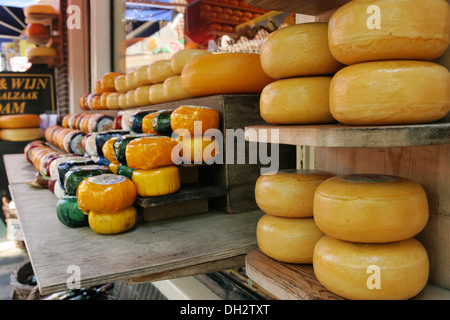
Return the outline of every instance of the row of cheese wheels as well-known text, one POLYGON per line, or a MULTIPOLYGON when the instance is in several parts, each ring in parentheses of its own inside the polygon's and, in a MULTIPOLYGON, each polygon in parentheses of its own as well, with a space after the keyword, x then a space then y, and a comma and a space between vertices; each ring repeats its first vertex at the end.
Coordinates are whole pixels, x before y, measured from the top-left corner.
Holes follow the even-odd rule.
POLYGON ((114 129, 114 123, 115 117, 109 116, 102 113, 72 113, 64 116, 60 125, 64 128, 79 130, 85 133, 106 131, 114 129))
POLYGON ((41 120, 40 115, 30 114, 16 114, 12 115, 0 115, 0 140, 17 142, 18 141, 30 141, 42 138, 44 135, 44 131, 40 128, 41 120))
POLYGON ((408 299, 418 294, 424 287, 428 281, 429 263, 427 253, 423 246, 413 237, 423 230, 429 218, 427 197, 423 188, 416 182, 396 176, 355 174, 357 175, 335 176, 327 172, 300 170, 286 170, 273 174, 266 174, 258 178, 255 189, 255 198, 259 207, 266 213, 259 221, 257 227, 257 239, 259 248, 268 256, 276 260, 288 263, 313 264, 315 274, 319 281, 329 290, 345 298, 352 299, 408 299), (374 290, 380 280, 368 275, 368 267, 381 269, 382 287, 374 290), (369 284, 368 279, 375 281, 369 284))

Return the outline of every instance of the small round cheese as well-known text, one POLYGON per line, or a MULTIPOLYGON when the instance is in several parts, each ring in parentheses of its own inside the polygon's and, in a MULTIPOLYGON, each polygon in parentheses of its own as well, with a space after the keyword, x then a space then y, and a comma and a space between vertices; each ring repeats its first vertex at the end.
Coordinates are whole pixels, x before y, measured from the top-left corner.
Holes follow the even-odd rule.
POLYGON ((271 124, 312 124, 331 123, 335 121, 331 114, 329 104, 329 93, 331 77, 322 76, 320 77, 302 77, 279 80, 271 83, 264 88, 260 97, 260 113, 262 118, 267 122, 271 124))
POLYGON ((410 60, 434 60, 443 54, 449 45, 450 37, 450 8, 446 0, 433 0, 429 1, 417 0, 404 0, 400 1, 382 0, 374 2, 370 0, 352 1, 342 6, 334 13, 329 22, 329 44, 332 55, 338 60, 345 64, 349 65, 368 61, 405 59, 410 60))
POLYGON ((133 206, 131 206, 115 212, 99 212, 92 209, 88 214, 88 222, 91 229, 95 232, 101 234, 107 234, 109 235, 122 233, 134 227, 137 221, 137 209, 133 206))
POLYGON ((163 59, 165 60, 160 60, 152 62, 149 66, 148 64, 147 72, 149 81, 154 84, 163 83, 167 78, 177 75, 172 71, 171 64, 171 60, 169 59, 163 59))
POLYGON ((326 234, 342 240, 366 243, 383 243, 403 240, 414 236, 424 229, 429 217, 428 200, 425 192, 421 185, 414 181, 400 177, 376 174, 356 174, 344 176, 336 176, 325 181, 317 187, 314 198, 314 218, 319 228, 326 234))
POLYGON ((127 73, 125 77, 125 79, 126 87, 127 91, 132 90, 138 87, 135 76, 135 72, 134 71, 130 71, 132 72, 127 73))
POLYGON ((123 73, 113 72, 109 72, 105 74, 104 75, 101 80, 101 86, 104 90, 109 91, 115 91, 115 78, 118 76, 123 75, 123 73))
POLYGON ((264 72, 273 78, 277 79, 302 76, 319 75, 325 75, 332 74, 338 71, 342 66, 331 54, 328 45, 328 24, 323 22, 314 22, 292 25, 275 31, 269 34, 266 40, 261 47, 261 62, 264 72))
POLYGON ((257 243, 261 251, 269 257, 278 261, 287 263, 304 264, 311 264, 313 260, 314 247, 320 238, 324 236, 323 232, 318 229, 313 218, 294 218, 278 217, 267 214, 260 218, 257 224, 257 243))
POLYGON ((151 104, 150 97, 150 92, 149 92, 151 85, 144 85, 135 89, 135 101, 138 107, 139 106, 146 106, 151 104))
POLYGON ((56 56, 57 54, 56 50, 54 48, 48 47, 44 47, 40 46, 42 47, 36 47, 28 48, 25 53, 27 58, 29 59, 34 57, 37 56, 56 56))
POLYGON ((149 97, 151 104, 157 104, 167 102, 164 95, 163 87, 163 83, 159 83, 152 85, 149 90, 149 97))
POLYGON ((325 180, 332 177, 333 174, 325 172, 313 170, 281 170, 276 173, 266 173, 262 175, 257 179, 255 187, 255 199, 258 206, 261 210, 268 214, 284 217, 313 217, 313 209, 314 195, 317 187, 325 180))
POLYGON ((172 71, 176 74, 181 75, 182 71, 184 67, 188 62, 196 57, 204 55, 208 55, 212 54, 212 53, 206 50, 196 49, 186 49, 179 51, 174 54, 171 59, 171 67, 172 71))
POLYGON ((172 150, 177 142, 169 137, 159 136, 151 136, 149 137, 144 137, 131 140, 126 147, 125 155, 128 167, 135 169, 140 169, 147 170, 170 165, 173 165, 172 156, 172 150))
POLYGON ((148 77, 148 65, 144 65, 142 66, 137 68, 134 72, 135 81, 138 86, 144 86, 148 85, 152 83, 148 77))
POLYGON ((137 193, 139 196, 146 197, 162 196, 163 195, 171 194, 178 191, 181 185, 180 182, 180 176, 178 167, 174 165, 168 165, 170 166, 161 167, 153 169, 147 170, 134 170, 132 174, 132 180, 136 187, 137 193))
POLYGON ((346 299, 359 300, 405 300, 416 296, 427 284, 429 273, 429 262, 427 252, 420 242, 413 238, 397 242, 382 244, 365 244, 342 241, 329 236, 325 236, 319 240, 314 249, 313 262, 314 273, 321 284, 332 292, 346 299))
POLYGON ((361 63, 347 67, 341 70, 333 77, 330 87, 330 111, 334 118, 340 122, 351 125, 383 125, 429 123, 443 118, 450 110, 450 72, 444 67, 432 62, 398 60, 396 61, 381 61, 361 63))
POLYGON ((116 77, 114 81, 115 85, 115 88, 117 92, 122 93, 126 92, 128 90, 126 82, 126 75, 120 75, 116 77))
POLYGON ((117 92, 115 92, 108 94, 106 97, 106 108, 110 110, 113 110, 120 109, 119 101, 119 97, 121 94, 117 92))
POLYGON ((174 101, 192 98, 189 94, 186 93, 181 84, 181 77, 182 76, 178 75, 177 76, 173 76, 166 79, 163 84, 163 94, 166 100, 169 101, 174 101))

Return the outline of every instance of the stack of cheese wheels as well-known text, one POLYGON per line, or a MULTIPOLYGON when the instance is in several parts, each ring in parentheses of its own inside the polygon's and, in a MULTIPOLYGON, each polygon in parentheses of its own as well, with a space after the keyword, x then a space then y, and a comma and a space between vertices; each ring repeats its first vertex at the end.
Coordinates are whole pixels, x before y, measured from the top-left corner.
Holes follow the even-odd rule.
POLYGON ((270 124, 312 124, 331 123, 335 121, 330 112, 329 99, 329 91, 332 75, 343 66, 331 55, 328 44, 328 23, 315 23, 302 23, 277 30, 269 35, 261 47, 261 62, 263 70, 270 76, 278 80, 266 86, 261 93, 260 102, 260 109, 261 117, 270 124))
POLYGON ((317 187, 314 197, 314 219, 317 225, 326 235, 316 244, 313 260, 314 271, 319 281, 329 290, 345 298, 352 299, 409 299, 418 294, 428 282, 429 264, 427 253, 423 246, 413 237, 423 230, 428 220, 429 213, 427 197, 423 188, 417 182, 397 176, 374 174, 354 174, 356 175, 338 176, 326 180, 317 187))
POLYGON ((220 143, 216 138, 218 134, 221 134, 219 129, 220 125, 220 116, 217 110, 208 107, 187 105, 176 108, 170 115, 170 124, 173 131, 177 136, 178 146, 177 152, 173 152, 178 155, 177 163, 192 164, 200 164, 204 163, 209 164, 213 163, 220 154, 221 147, 220 143))
POLYGON ((255 93, 259 94, 265 86, 275 80, 265 73, 261 65, 260 55, 255 53, 221 53, 219 54, 214 54, 198 56, 189 61, 183 68, 181 75, 181 83, 182 87, 187 94, 193 97, 221 94, 255 93))
POLYGON ((122 233, 134 227, 137 221, 137 212, 134 203, 137 197, 136 188, 133 182, 125 176, 108 173, 85 178, 79 185, 76 194, 79 209, 88 215, 88 223, 92 230, 100 234, 115 234, 122 233))
POLYGON ((442 119, 450 110, 450 75, 447 69, 431 61, 442 55, 448 47, 450 40, 450 8, 448 2, 441 0, 424 1, 418 0, 405 0, 395 3, 388 0, 381 0, 374 4, 370 0, 352 1, 338 9, 331 18, 329 24, 329 45, 332 55, 339 61, 349 66, 339 71, 333 78, 330 88, 330 109, 334 118, 342 123, 352 125, 384 125, 429 123, 442 119), (372 15, 366 14, 370 8, 372 15))
POLYGON ((9 141, 31 141, 43 138, 44 136, 44 131, 40 128, 41 120, 39 115, 29 114, 16 114, 12 115, 0 115, 0 140, 9 141))
POLYGON ((91 93, 87 93, 80 97, 79 101, 79 105, 82 110, 106 110, 108 109, 113 110, 120 109, 119 107, 118 100, 119 94, 116 89, 115 84, 115 79, 120 76, 123 76, 123 73, 113 72, 108 72, 103 75, 101 79, 97 80, 94 84, 93 89, 91 93))
POLYGON ((96 132, 108 131, 113 129, 114 121, 114 117, 101 113, 77 113, 73 114, 68 114, 63 117, 61 125, 62 127, 67 128, 79 130, 85 133, 96 132))
POLYGON ((50 127, 45 130, 45 137, 48 142, 62 151, 71 154, 84 155, 85 151, 83 147, 82 142, 86 134, 78 129, 67 128, 57 125, 50 127))
POLYGON ((260 176, 256 182, 255 191, 255 200, 260 209, 266 214, 259 219, 257 226, 257 242, 261 251, 269 257, 282 262, 300 264, 311 264, 313 260, 313 254, 315 245, 324 234, 317 226, 313 218, 313 203, 315 190, 325 180, 333 176, 331 173, 311 170, 283 170, 276 173, 267 173, 260 176))
MULTIPOLYGON (((142 197, 151 197, 171 194, 177 192, 181 187, 179 170, 172 160, 172 150, 176 145, 176 141, 170 137, 164 136, 159 136, 147 135, 130 140, 126 145, 125 150, 126 165, 130 171, 131 178, 136 187, 137 194, 142 197)), ((121 167, 118 171, 127 169, 121 167)))

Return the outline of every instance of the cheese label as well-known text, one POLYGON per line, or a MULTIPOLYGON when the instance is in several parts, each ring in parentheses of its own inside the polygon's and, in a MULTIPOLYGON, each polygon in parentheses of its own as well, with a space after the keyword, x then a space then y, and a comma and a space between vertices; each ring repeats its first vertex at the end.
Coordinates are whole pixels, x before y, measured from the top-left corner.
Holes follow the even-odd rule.
POLYGON ((89 179, 88 181, 95 184, 104 185, 118 184, 124 181, 125 181, 126 177, 120 175, 108 174, 104 174, 102 175, 96 176, 88 178, 89 179))
POLYGON ((359 183, 381 183, 394 182, 399 180, 399 177, 389 175, 373 174, 355 174, 353 175, 348 175, 339 177, 340 180, 359 183))

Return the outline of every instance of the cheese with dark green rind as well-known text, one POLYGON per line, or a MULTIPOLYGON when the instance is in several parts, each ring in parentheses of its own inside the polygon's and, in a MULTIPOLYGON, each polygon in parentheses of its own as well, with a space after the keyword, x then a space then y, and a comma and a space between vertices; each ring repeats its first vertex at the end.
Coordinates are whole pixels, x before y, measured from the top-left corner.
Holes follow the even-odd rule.
POLYGON ((114 137, 117 137, 122 135, 129 134, 129 131, 119 130, 110 130, 112 131, 99 132, 95 137, 96 146, 97 156, 103 156, 103 152, 102 149, 104 144, 110 139, 114 137))
POLYGON ((87 165, 83 166, 77 166, 70 169, 65 175, 64 190, 67 195, 75 196, 78 186, 84 179, 89 177, 106 173, 111 173, 107 166, 99 165, 87 165))
POLYGON ((115 142, 114 140, 113 147, 113 148, 115 156, 119 163, 126 165, 127 165, 126 156, 125 158, 126 147, 130 141, 137 138, 152 135, 150 134, 127 134, 129 135, 125 135, 118 137, 115 142))
POLYGON ((158 115, 155 116, 152 120, 152 126, 156 133, 160 135, 167 136, 171 136, 172 132, 171 123, 170 119, 171 119, 172 110, 163 110, 165 111, 160 111, 158 115))
POLYGON ((122 175, 132 180, 132 176, 135 169, 131 168, 126 165, 122 164, 120 164, 117 168, 117 175, 122 175))
POLYGON ((72 228, 76 228, 88 226, 88 216, 86 215, 79 209, 76 196, 65 196, 59 200, 56 206, 57 216, 60 222, 65 225, 72 228))
POLYGON ((142 133, 142 128, 143 118, 148 114, 153 112, 155 111, 139 111, 132 115, 129 119, 129 126, 132 131, 136 133, 142 133))
POLYGON ((94 161, 89 158, 85 157, 83 158, 85 159, 75 160, 69 160, 61 162, 58 166, 58 171, 59 177, 58 177, 60 185, 64 190, 65 180, 65 176, 68 171, 72 168, 77 166, 90 165, 94 165, 95 163, 94 161))

